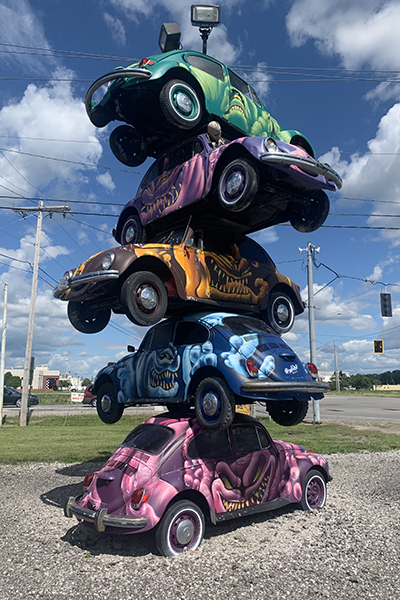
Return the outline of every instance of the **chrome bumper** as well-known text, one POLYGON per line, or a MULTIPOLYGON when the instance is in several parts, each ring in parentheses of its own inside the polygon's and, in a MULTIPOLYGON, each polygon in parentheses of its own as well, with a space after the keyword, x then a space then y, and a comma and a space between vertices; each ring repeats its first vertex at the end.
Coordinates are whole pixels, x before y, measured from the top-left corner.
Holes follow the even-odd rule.
POLYGON ((260 380, 256 380, 247 382, 241 385, 241 391, 245 393, 260 392, 305 392, 311 392, 322 393, 329 390, 329 384, 322 382, 276 382, 260 380))
POLYGON ((289 166, 295 166, 301 169, 320 175, 324 176, 335 184, 339 190, 343 185, 342 179, 336 171, 330 167, 330 165, 321 163, 311 158, 301 157, 291 154, 287 154, 270 152, 262 155, 260 157, 263 162, 270 163, 285 164, 289 166))
POLYGON ((119 270, 109 270, 107 271, 97 271, 86 274, 78 275, 72 278, 66 277, 61 278, 55 287, 53 294, 56 298, 62 293, 68 289, 72 289, 83 284, 99 282, 100 281, 115 279, 118 279, 119 275, 119 270))
POLYGON ((123 69, 117 69, 102 76, 93 83, 88 90, 85 99, 85 108, 90 120, 90 114, 92 109, 91 100, 93 95, 99 88, 105 84, 118 79, 148 79, 152 76, 152 72, 143 68, 127 68, 123 69))
POLYGON ((144 528, 147 524, 148 518, 109 515, 106 508, 100 509, 96 511, 79 506, 76 502, 74 497, 70 497, 67 502, 64 511, 65 516, 69 518, 75 517, 81 520, 91 523, 96 531, 101 532, 105 531, 106 526, 123 529, 132 530, 139 530, 144 528))

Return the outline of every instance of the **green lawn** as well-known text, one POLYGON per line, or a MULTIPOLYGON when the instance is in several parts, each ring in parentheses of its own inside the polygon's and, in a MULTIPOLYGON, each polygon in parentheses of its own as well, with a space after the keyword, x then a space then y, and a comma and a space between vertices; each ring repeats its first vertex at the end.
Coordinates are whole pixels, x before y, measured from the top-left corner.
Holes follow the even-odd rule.
MULTIPOLYGON (((4 417, 4 424, 0 429, 0 464, 17 464, 29 462, 63 462, 68 463, 105 461, 130 431, 150 415, 125 416, 115 425, 104 425, 94 413, 93 415, 51 416, 33 417, 27 427, 20 427, 18 417, 4 417)), ((303 423, 294 427, 282 427, 266 419, 261 419, 266 426, 273 438, 302 445, 322 454, 368 451, 374 452, 400 449, 399 425, 389 423, 377 425, 360 424, 356 427, 346 426, 328 422, 318 425, 303 423)))

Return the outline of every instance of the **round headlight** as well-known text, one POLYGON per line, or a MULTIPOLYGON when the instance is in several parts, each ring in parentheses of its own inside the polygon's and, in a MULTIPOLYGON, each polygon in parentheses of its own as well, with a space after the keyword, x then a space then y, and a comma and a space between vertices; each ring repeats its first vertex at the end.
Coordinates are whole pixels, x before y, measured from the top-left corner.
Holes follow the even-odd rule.
POLYGON ((112 252, 107 252, 104 256, 102 260, 102 267, 104 270, 108 270, 111 266, 113 263, 115 259, 115 254, 112 252))
POLYGON ((267 152, 278 152, 279 150, 277 142, 272 138, 270 137, 264 139, 264 145, 267 152))

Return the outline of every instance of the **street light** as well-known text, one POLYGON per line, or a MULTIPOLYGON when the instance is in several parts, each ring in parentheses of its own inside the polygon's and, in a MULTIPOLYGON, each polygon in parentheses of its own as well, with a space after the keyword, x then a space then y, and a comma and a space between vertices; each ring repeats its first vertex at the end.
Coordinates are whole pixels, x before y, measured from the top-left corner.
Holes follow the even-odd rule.
POLYGON ((162 53, 168 52, 173 50, 177 50, 181 48, 180 40, 181 34, 179 27, 176 23, 163 23, 161 29, 158 42, 160 48, 162 53))
POLYGON ((217 5, 191 5, 191 25, 198 27, 203 41, 203 53, 207 55, 207 41, 212 29, 220 24, 220 7, 217 5))

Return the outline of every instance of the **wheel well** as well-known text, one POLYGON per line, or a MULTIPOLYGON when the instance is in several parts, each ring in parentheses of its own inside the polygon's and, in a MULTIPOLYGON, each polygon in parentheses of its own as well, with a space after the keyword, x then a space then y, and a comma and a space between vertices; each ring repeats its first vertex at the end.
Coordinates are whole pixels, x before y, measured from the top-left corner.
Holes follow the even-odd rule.
POLYGON ((300 135, 296 134, 291 139, 290 143, 294 145, 298 146, 304 149, 311 157, 315 158, 315 154, 313 149, 311 145, 306 138, 300 135))
POLYGON ((188 391, 187 395, 194 397, 197 387, 202 380, 208 377, 217 377, 223 380, 229 388, 229 386, 225 378, 217 368, 212 366, 206 366, 197 370, 194 374, 191 380, 188 391))
POLYGON ((166 508, 164 512, 171 506, 177 502, 183 500, 187 500, 192 502, 198 506, 202 511, 204 515, 206 520, 210 521, 210 509, 208 504, 204 496, 199 491, 195 490, 186 490, 177 494, 170 502, 166 508))
POLYGON ((174 79, 179 79, 183 81, 192 87, 197 93, 203 109, 205 109, 205 99, 203 91, 201 86, 195 77, 187 70, 180 67, 169 69, 166 77, 163 78, 162 85, 164 85, 168 81, 174 79))
POLYGON ((305 477, 309 472, 310 470, 314 470, 319 472, 323 477, 326 483, 328 482, 327 474, 326 472, 321 466, 317 465, 312 465, 309 470, 305 473, 305 477))
POLYGON ((294 291, 291 287, 286 284, 282 283, 278 283, 277 285, 273 287, 270 291, 269 298, 273 293, 281 292, 285 294, 292 300, 295 310, 295 315, 299 314, 303 312, 303 308, 300 304, 296 295, 294 291))
POLYGON ((214 171, 212 183, 212 190, 216 190, 222 172, 227 165, 234 160, 241 158, 246 158, 250 160, 255 168, 258 170, 253 159, 251 154, 240 144, 233 144, 226 149, 219 158, 216 167, 214 171))
POLYGON ((119 217, 115 234, 115 238, 121 245, 121 239, 122 225, 126 220, 128 216, 134 215, 138 216, 140 218, 138 211, 133 207, 128 207, 122 211, 119 217))
POLYGON ((124 282, 132 273, 140 271, 150 271, 159 277, 163 281, 169 281, 173 276, 171 272, 167 266, 159 259, 149 256, 143 256, 134 261, 130 267, 121 277, 121 286, 124 282))
POLYGON ((96 395, 97 395, 102 385, 106 384, 104 383, 109 383, 113 384, 113 382, 110 376, 104 373, 97 379, 94 385, 94 390, 96 395))

